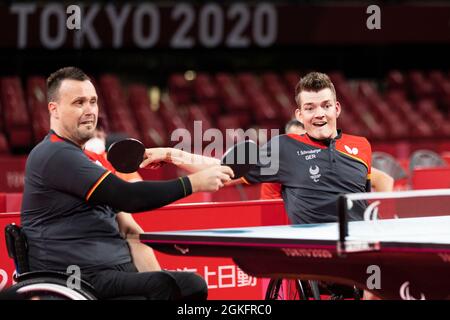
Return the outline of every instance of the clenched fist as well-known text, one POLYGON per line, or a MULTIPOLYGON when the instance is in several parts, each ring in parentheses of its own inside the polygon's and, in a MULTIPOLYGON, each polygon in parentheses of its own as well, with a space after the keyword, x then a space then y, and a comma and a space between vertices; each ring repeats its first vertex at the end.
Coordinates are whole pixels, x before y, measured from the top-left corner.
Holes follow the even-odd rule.
POLYGON ((203 191, 210 192, 216 191, 223 187, 226 182, 230 181, 235 176, 231 168, 227 166, 214 166, 209 168, 195 173, 188 176, 190 180, 192 187, 192 192, 199 192, 203 191))

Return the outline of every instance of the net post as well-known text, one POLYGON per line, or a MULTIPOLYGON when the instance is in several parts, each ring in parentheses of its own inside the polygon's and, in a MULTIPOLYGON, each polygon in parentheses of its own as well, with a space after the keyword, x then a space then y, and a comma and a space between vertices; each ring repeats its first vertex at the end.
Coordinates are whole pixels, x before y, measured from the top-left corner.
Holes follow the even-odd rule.
POLYGON ((338 215, 339 221, 338 219, 339 227, 339 237, 337 247, 337 251, 338 255, 343 256, 346 252, 346 237, 348 236, 348 232, 347 209, 347 197, 343 194, 341 194, 338 199, 338 215))

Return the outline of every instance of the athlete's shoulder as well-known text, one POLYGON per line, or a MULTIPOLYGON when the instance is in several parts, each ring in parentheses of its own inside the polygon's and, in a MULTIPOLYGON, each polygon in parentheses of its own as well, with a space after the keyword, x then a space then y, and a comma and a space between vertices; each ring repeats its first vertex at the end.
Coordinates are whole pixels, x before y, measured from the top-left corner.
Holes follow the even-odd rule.
POLYGON ((370 143, 366 137, 361 136, 346 134, 343 133, 342 136, 341 141, 347 143, 354 143, 363 146, 365 145, 370 147, 370 143))
POLYGON ((46 148, 51 149, 68 149, 81 150, 81 148, 77 147, 75 144, 68 141, 60 137, 51 131, 35 148, 42 149, 46 148))
POLYGON ((73 157, 77 154, 82 154, 82 150, 74 144, 63 139, 59 137, 54 133, 50 132, 38 145, 36 145, 30 153, 27 161, 36 161, 41 162, 56 157, 73 157))
POLYGON ((360 154, 365 154, 371 157, 371 151, 372 153, 370 142, 365 137, 353 135, 346 134, 342 134, 342 138, 337 140, 337 148, 341 150, 354 155, 358 153, 358 149, 360 154))
POLYGON ((363 162, 370 170, 372 153, 371 146, 369 142, 365 137, 359 136, 354 135, 342 134, 341 138, 336 140, 336 149, 341 152, 352 158, 357 159, 363 162))

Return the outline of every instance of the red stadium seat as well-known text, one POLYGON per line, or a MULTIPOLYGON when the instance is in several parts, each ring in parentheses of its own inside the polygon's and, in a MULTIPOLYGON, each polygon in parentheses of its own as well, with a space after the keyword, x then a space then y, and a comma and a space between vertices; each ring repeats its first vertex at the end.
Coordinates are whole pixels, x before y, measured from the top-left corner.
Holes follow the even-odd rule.
POLYGON ((186 79, 184 75, 179 73, 176 73, 169 76, 168 86, 169 92, 173 99, 176 104, 182 105, 192 103, 192 98, 193 94, 192 89, 192 82, 186 79))
POLYGON ((146 147, 158 147, 167 146, 168 140, 166 129, 159 115, 151 110, 150 101, 147 88, 143 85, 136 84, 128 86, 128 101, 134 116, 144 143, 146 147))
POLYGON ((203 105, 206 109, 210 116, 216 115, 220 113, 222 108, 221 107, 218 90, 215 83, 211 77, 207 74, 203 73, 199 73, 196 78, 194 82, 194 92, 196 99, 200 105, 203 105))
POLYGON ((31 124, 27 107, 25 103, 24 94, 18 77, 5 77, 0 80, 0 98, 3 108, 3 125, 9 144, 12 149, 25 149, 31 147, 33 143, 31 124))
POLYGON ((373 115, 368 107, 363 103, 359 103, 354 109, 354 113, 360 123, 364 126, 367 131, 366 135, 368 139, 372 139, 381 140, 387 138, 387 133, 385 127, 380 123, 377 120, 373 115))
POLYGON ((419 99, 422 98, 432 98, 434 95, 434 87, 421 71, 415 70, 409 72, 407 77, 408 79, 408 85, 411 93, 414 97, 419 99))
POLYGON ((294 117, 294 112, 297 107, 294 98, 294 89, 290 90, 291 94, 287 93, 289 92, 286 87, 281 81, 277 74, 271 73, 265 73, 262 77, 264 84, 264 90, 268 92, 271 98, 271 101, 276 104, 276 109, 281 113, 279 117, 284 124, 294 117))
POLYGON ((242 91, 239 87, 235 79, 231 75, 224 73, 218 73, 215 77, 219 91, 219 96, 221 97, 223 104, 225 108, 228 112, 233 112, 237 111, 244 112, 249 112, 248 107, 248 102, 245 96, 242 91))
POLYGON ((8 142, 4 134, 2 133, 0 133, 0 153, 1 155, 5 155, 10 153, 8 142))
POLYGON ((169 95, 167 93, 161 97, 160 108, 158 109, 158 113, 163 121, 166 127, 166 132, 168 133, 169 141, 169 145, 177 141, 172 141, 171 138, 172 133, 177 129, 188 129, 185 119, 181 116, 179 111, 177 107, 169 95))
POLYGON ((388 89, 401 90, 405 90, 405 78, 403 74, 399 71, 397 70, 393 70, 389 72, 386 80, 388 89))
POLYGON ((428 77, 434 86, 436 86, 436 87, 441 83, 445 81, 448 81, 445 75, 442 71, 438 70, 433 70, 428 73, 428 77))
POLYGON ((217 128, 222 131, 224 137, 225 143, 224 149, 225 148, 245 139, 246 138, 245 133, 255 133, 255 135, 251 135, 249 138, 257 142, 256 130, 252 130, 252 128, 245 127, 241 127, 239 117, 235 115, 225 115, 220 117, 217 121, 217 128))
MULTIPOLYGON (((50 127, 49 120, 49 114, 47 102, 46 91, 46 81, 44 77, 38 76, 31 76, 27 78, 26 94, 28 106, 30 113, 30 117, 32 121, 32 125, 35 144, 43 139, 48 132, 50 127)), ((104 109, 100 106, 99 112, 99 116, 102 116, 103 120, 107 123, 107 119, 104 113, 104 109)), ((91 79, 94 84, 95 86, 95 80, 91 79)), ((98 89, 97 92, 99 94, 98 89)), ((99 99, 100 102, 100 96, 99 99)))
POLYGON ((102 93, 102 91, 96 79, 92 77, 90 77, 91 81, 96 89, 98 98, 98 105, 99 109, 98 113, 98 117, 101 118, 102 123, 105 130, 109 132, 111 128, 110 119, 109 121, 108 115, 106 111, 105 102, 102 93))
POLYGON ((32 122, 32 126, 34 138, 34 143, 38 143, 40 141, 45 137, 48 132, 50 128, 49 113, 48 109, 46 93, 46 81, 44 77, 32 76, 27 79, 27 83, 26 92, 28 105, 32 122))
POLYGON ((249 107, 252 113, 257 124, 260 124, 264 122, 268 122, 278 124, 280 119, 280 114, 278 106, 275 102, 271 101, 270 97, 266 94, 266 90, 262 89, 259 79, 255 76, 249 73, 240 73, 237 77, 239 83, 249 102, 249 107))
POLYGON ((188 113, 188 120, 191 126, 195 121, 200 121, 201 123, 203 132, 213 127, 213 120, 210 116, 206 111, 206 108, 202 105, 196 105, 192 104, 194 105, 190 105, 187 107, 188 113))
POLYGON ((128 105, 122 88, 118 78, 113 75, 102 75, 99 80, 99 85, 104 101, 104 107, 109 119, 111 126, 111 130, 115 132, 121 132, 125 133, 131 137, 141 139, 140 135, 136 129, 137 125, 128 105))

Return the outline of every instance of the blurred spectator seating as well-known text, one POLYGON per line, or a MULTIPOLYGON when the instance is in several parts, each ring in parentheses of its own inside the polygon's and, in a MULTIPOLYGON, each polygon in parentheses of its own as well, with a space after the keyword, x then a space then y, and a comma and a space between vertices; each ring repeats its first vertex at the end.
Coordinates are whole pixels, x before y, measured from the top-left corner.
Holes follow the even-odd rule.
POLYGON ((32 127, 34 139, 34 143, 36 144, 42 140, 47 134, 50 128, 49 112, 48 110, 46 90, 46 81, 44 77, 38 76, 30 76, 27 80, 26 93, 27 101, 30 114, 32 121, 32 127))
POLYGON ((450 168, 445 160, 438 154, 431 150, 421 149, 423 150, 418 150, 412 153, 409 163, 410 169, 410 184, 412 189, 435 188, 450 188, 450 168))
POLYGON ((2 118, 3 126, 8 142, 11 149, 24 150, 31 147, 33 143, 32 134, 32 127, 26 103, 25 102, 23 90, 20 81, 18 77, 4 77, 0 79, 0 99, 2 107, 2 118))
POLYGON ((372 152, 372 165, 373 167, 382 171, 390 175, 394 180, 394 190, 402 190, 407 189, 408 179, 408 175, 397 160, 391 155, 387 153, 381 152, 372 152))
POLYGON ((410 158, 410 171, 417 169, 424 168, 443 167, 448 166, 446 162, 440 155, 433 151, 424 149, 422 150, 418 150, 413 153, 410 158))

